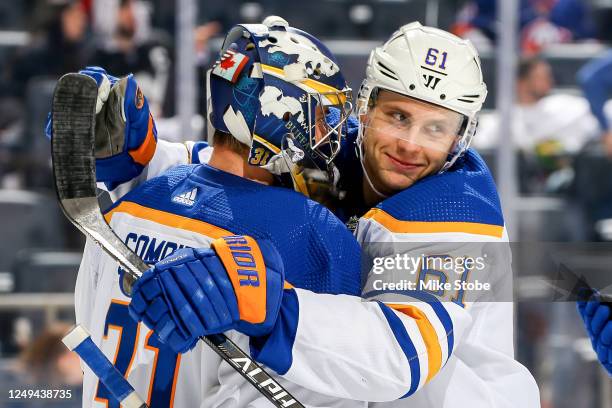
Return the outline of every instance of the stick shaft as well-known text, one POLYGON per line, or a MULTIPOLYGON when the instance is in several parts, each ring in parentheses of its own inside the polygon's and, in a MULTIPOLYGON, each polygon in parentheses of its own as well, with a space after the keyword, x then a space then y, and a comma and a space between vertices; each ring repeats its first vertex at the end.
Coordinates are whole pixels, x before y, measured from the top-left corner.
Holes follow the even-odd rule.
POLYGON ((108 359, 93 341, 85 328, 80 325, 76 325, 62 340, 71 351, 75 351, 106 387, 114 398, 125 408, 147 408, 146 404, 140 397, 128 381, 108 359))

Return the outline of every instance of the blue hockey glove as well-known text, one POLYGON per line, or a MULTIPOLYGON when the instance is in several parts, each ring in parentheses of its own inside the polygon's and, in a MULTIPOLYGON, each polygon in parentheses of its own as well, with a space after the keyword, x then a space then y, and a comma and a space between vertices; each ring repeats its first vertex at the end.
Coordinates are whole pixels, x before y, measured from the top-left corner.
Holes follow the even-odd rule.
MULTIPOLYGON (((97 181, 105 182, 111 190, 117 185, 130 180, 138 176, 154 155, 157 141, 157 132, 153 118, 150 113, 147 99, 145 98, 132 75, 119 79, 108 74, 102 67, 87 67, 79 72, 95 79, 98 85, 98 98, 96 106, 96 173, 97 181)), ((52 138, 52 129, 51 116, 49 115, 45 129, 46 136, 52 138)))
POLYGON ((599 299, 597 293, 587 301, 578 301, 578 312, 582 318, 591 342, 599 360, 611 377, 612 375, 612 309, 609 303, 602 303, 599 299))
POLYGON ((162 342, 167 343, 176 353, 183 353, 194 347, 199 337, 234 330, 250 336, 260 336, 268 334, 272 329, 277 318, 282 298, 284 279, 283 263, 277 251, 269 241, 257 241, 247 236, 234 236, 217 239, 211 245, 211 249, 181 249, 158 263, 138 280, 132 289, 132 298, 129 308, 130 314, 136 321, 142 321, 157 334, 162 342))
MULTIPOLYGON (((96 114, 99 114, 104 104, 107 100, 112 86, 119 80, 116 77, 109 75, 103 68, 94 66, 89 66, 77 73, 89 76, 96 80, 98 88, 98 96, 96 104, 96 114)), ((50 140, 52 137, 52 115, 49 111, 45 125, 45 136, 50 140)))

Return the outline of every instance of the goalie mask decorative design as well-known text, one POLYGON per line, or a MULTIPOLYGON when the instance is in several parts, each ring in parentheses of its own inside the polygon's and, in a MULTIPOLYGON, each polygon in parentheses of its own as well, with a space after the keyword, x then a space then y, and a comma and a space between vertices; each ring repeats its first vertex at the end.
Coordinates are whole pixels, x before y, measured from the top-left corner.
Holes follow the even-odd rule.
MULTIPOLYGON (((231 134, 242 143, 250 147, 249 164, 265 168, 275 175, 300 174, 302 168, 315 168, 332 174, 333 160, 340 148, 345 122, 352 109, 351 103, 352 93, 341 73, 334 56, 319 40, 307 33, 289 26, 286 21, 278 17, 268 17, 263 24, 244 24, 233 27, 226 37, 218 60, 208 74, 209 90, 208 101, 209 123, 214 129, 231 134), (338 108, 342 114, 339 123, 327 123, 326 113, 329 108, 338 108)), ((209 128, 209 136, 214 133, 209 128)))

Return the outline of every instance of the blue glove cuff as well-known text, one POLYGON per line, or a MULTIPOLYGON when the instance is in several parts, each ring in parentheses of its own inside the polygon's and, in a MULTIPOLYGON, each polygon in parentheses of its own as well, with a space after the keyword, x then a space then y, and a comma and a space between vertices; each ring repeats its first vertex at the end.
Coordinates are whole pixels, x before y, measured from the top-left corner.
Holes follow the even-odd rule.
POLYGON ((250 355, 257 361, 269 367, 279 374, 284 375, 290 368, 293 360, 292 351, 296 336, 299 317, 299 303, 296 292, 292 288, 284 291, 278 317, 272 330, 268 335, 264 336, 250 338, 250 355))
POLYGON ((118 185, 133 179, 141 174, 144 168, 145 167, 133 161, 132 157, 128 153, 123 153, 118 155, 102 159, 96 159, 96 175, 97 181, 106 183, 107 187, 111 190, 115 188, 118 185))

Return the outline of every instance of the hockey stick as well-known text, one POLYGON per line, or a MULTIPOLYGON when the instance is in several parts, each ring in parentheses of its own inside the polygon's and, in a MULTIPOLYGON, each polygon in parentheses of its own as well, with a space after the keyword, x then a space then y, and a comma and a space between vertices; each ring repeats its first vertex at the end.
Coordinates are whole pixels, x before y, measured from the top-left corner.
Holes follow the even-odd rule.
MULTIPOLYGON (((53 98, 52 120, 53 126, 52 151, 54 179, 60 205, 68 219, 80 230, 96 242, 103 250, 120 264, 125 271, 124 277, 127 281, 124 289, 129 290, 131 284, 149 268, 134 252, 130 250, 112 230, 102 216, 96 196, 95 158, 94 153, 95 131, 95 110, 97 95, 97 86, 95 80, 85 75, 77 74, 66 74, 58 81, 53 98)), ((305 408, 297 400, 245 353, 223 334, 202 337, 203 341, 208 345, 266 397, 275 407, 282 408, 290 407, 305 408)))
POLYGON ((125 408, 147 408, 146 404, 123 375, 119 371, 108 359, 93 341, 85 328, 80 325, 76 325, 62 340, 67 348, 77 353, 111 394, 120 405, 125 408))

